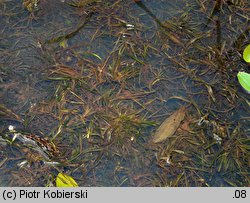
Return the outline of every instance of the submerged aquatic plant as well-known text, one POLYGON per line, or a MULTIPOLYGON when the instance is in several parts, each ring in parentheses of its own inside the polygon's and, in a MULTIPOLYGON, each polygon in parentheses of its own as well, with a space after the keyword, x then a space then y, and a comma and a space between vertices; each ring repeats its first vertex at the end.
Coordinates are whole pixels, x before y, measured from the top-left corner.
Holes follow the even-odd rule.
POLYGON ((123 147, 127 146, 128 142, 132 141, 137 138, 141 135, 144 128, 152 125, 154 123, 152 123, 131 110, 125 110, 119 109, 122 107, 116 107, 113 112, 106 115, 105 118, 106 122, 109 123, 109 127, 106 130, 107 138, 109 142, 113 142, 117 143, 119 147, 123 147))
POLYGON ((243 185, 247 185, 247 181, 249 183, 248 171, 249 159, 249 138, 246 137, 244 132, 240 130, 242 129, 238 125, 236 128, 231 131, 222 146, 222 148, 217 152, 219 153, 214 155, 214 161, 213 165, 217 171, 221 174, 223 178, 228 184, 232 186, 243 185), (238 180, 242 180, 239 183, 238 180))
MULTIPOLYGON (((248 99, 242 95, 238 96, 231 78, 235 77, 234 72, 226 68, 247 66, 234 55, 246 42, 249 29, 247 8, 249 4, 245 0, 217 1, 182 1, 174 3, 167 1, 123 1, 79 0, 55 1, 51 4, 46 0, 22 0, 26 13, 12 1, 3 1, 4 9, 3 27, 15 28, 17 32, 13 34, 11 29, 4 29, 3 64, 0 68, 0 93, 2 101, 0 105, 0 121, 1 127, 10 121, 24 123, 27 132, 32 127, 36 132, 52 138, 60 150, 59 163, 38 160, 33 148, 47 152, 43 145, 54 148, 54 144, 34 136, 11 137, 13 145, 0 144, 0 169, 7 175, 12 174, 10 186, 62 186, 72 187, 78 185, 102 186, 249 186, 248 170, 249 160, 249 139, 245 136, 249 133, 247 120, 249 107, 241 102, 248 99), (180 106, 183 102, 192 104, 189 110, 164 122, 158 130, 154 121, 180 106), (18 93, 28 81, 37 93, 23 98, 18 93), (13 157, 20 159, 17 172, 5 173, 8 169, 8 164, 13 171, 13 157), (156 132, 165 141, 151 143, 152 132, 156 132), (14 108, 10 105, 13 95, 19 98, 14 108), (25 147, 21 141, 27 143, 26 137, 31 143, 32 149, 25 147), (23 159, 24 155, 32 163, 30 168, 23 159), (235 122, 239 122, 239 127, 233 132, 235 122), (28 19, 28 29, 22 29, 28 19), (34 101, 36 105, 30 108, 29 104, 34 101), (13 12, 18 14, 18 22, 15 16, 13 12), (196 125, 198 118, 200 125, 196 125)), ((248 74, 240 71, 238 78, 241 85, 248 91, 250 87, 248 74)), ((249 64, 250 46, 243 51, 243 59, 249 64)))

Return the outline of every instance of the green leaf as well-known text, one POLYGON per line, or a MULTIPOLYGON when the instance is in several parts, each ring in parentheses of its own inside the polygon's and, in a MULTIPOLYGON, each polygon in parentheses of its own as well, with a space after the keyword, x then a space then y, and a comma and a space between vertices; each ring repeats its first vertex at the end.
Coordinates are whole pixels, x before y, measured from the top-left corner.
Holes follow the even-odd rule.
POLYGON ((68 175, 61 173, 60 172, 57 176, 56 181, 56 186, 59 187, 78 187, 78 185, 72 177, 68 175))
POLYGON ((243 58, 246 62, 250 63, 250 44, 244 49, 243 54, 243 58))
POLYGON ((250 74, 249 74, 245 72, 239 72, 237 75, 239 82, 244 89, 249 93, 250 93, 250 74))
POLYGON ((59 46, 65 49, 66 48, 68 47, 67 40, 62 40, 61 42, 60 40, 59 46))

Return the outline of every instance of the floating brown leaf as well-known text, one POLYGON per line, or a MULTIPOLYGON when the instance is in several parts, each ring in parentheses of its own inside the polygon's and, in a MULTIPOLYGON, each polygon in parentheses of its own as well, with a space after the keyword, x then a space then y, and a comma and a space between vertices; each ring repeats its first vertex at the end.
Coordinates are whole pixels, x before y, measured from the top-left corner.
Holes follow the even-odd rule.
POLYGON ((184 107, 182 107, 176 111, 163 122, 156 131, 153 137, 153 141, 154 143, 158 143, 163 141, 167 138, 173 135, 179 126, 180 124, 183 120, 185 116, 186 107, 182 106, 184 107))

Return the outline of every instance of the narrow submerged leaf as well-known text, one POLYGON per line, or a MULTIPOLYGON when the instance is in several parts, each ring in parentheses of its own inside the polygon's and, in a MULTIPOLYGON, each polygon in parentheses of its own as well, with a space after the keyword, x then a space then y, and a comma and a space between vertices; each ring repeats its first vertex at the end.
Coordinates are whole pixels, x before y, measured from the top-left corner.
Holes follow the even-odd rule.
POLYGON ((154 143, 158 143, 163 141, 167 139, 169 137, 173 135, 178 128, 180 124, 183 120, 185 116, 186 108, 186 107, 182 106, 184 107, 182 107, 176 111, 163 122, 156 131, 153 137, 153 141, 154 143))
POLYGON ((2 104, 0 104, 0 118, 4 118, 14 120, 21 121, 21 118, 10 109, 5 106, 2 104))
POLYGON ((88 53, 91 55, 97 58, 101 61, 102 61, 102 58, 98 55, 95 53, 88 53))
POLYGON ((246 62, 250 63, 250 44, 244 49, 243 54, 243 58, 246 62))
POLYGON ((78 187, 78 185, 72 177, 68 175, 61 173, 60 172, 57 176, 56 181, 56 186, 59 187, 78 187))
POLYGON ((250 93, 250 74, 249 74, 245 72, 239 72, 237 75, 240 85, 249 93, 250 93))

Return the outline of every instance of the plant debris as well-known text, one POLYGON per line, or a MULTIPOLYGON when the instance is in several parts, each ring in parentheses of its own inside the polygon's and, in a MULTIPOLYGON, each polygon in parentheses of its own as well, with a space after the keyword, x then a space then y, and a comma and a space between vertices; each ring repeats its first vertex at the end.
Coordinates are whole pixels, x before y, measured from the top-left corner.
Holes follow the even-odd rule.
POLYGON ((186 107, 183 106, 177 110, 167 118, 164 121, 157 129, 154 135, 153 136, 153 142, 156 143, 162 142, 173 135, 179 127, 181 123, 184 119, 186 110, 186 107))

